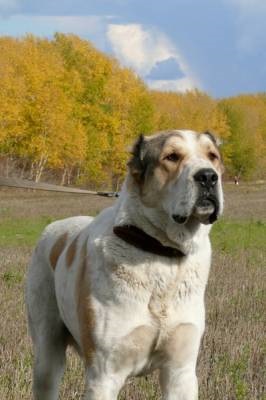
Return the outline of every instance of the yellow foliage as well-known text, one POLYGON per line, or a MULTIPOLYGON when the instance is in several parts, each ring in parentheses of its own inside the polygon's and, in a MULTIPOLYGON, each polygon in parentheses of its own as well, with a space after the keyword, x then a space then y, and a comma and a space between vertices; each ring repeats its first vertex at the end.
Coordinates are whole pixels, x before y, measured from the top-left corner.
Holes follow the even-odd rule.
POLYGON ((152 132, 167 129, 193 129, 201 132, 207 130, 213 132, 224 141, 224 159, 232 173, 240 169, 247 174, 265 168, 266 116, 266 95, 240 96, 235 98, 217 101, 204 93, 194 91, 183 94, 154 91, 149 91, 143 82, 131 70, 121 67, 117 61, 95 49, 89 42, 74 35, 56 34, 53 40, 41 39, 30 35, 20 39, 5 37, 0 38, 0 77, 1 81, 0 102, 0 145, 1 153, 16 160, 23 160, 23 165, 34 180, 39 180, 46 169, 52 170, 61 175, 64 183, 66 174, 74 179, 98 186, 103 183, 112 185, 116 190, 125 173, 128 146, 141 133, 148 134, 152 132))

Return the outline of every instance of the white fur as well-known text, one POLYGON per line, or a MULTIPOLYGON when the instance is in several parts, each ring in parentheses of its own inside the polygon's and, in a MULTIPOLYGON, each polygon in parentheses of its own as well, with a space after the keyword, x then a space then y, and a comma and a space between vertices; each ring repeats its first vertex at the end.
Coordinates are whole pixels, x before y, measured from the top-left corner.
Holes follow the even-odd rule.
MULTIPOLYGON (((46 228, 34 253, 28 276, 27 291, 27 303, 30 329, 33 340, 35 357, 34 376, 34 400, 58 400, 58 387, 64 369, 66 345, 62 333, 66 326, 81 350, 83 345, 77 312, 76 285, 81 266, 80 259, 82 244, 86 242, 87 256, 86 272, 90 285, 87 295, 94 317, 92 331, 94 346, 92 361, 85 363, 86 375, 85 400, 115 400, 127 377, 143 374, 159 368, 163 400, 197 400, 197 381, 195 370, 200 340, 204 330, 204 293, 210 267, 211 251, 209 236, 210 226, 201 224, 190 229, 173 221, 172 214, 183 212, 190 213, 197 194, 197 189, 193 180, 194 173, 201 168, 210 167, 211 163, 197 154, 195 143, 195 133, 183 132, 190 158, 179 177, 166 189, 156 207, 147 207, 142 202, 137 189, 127 190, 133 178, 128 176, 119 199, 114 206, 105 210, 94 219, 87 217, 71 218, 53 223, 46 228), (187 255, 184 259, 178 260, 143 252, 116 237, 112 231, 113 225, 134 224, 166 245, 182 249, 187 255), (49 256, 56 239, 64 232, 68 232, 68 245, 78 233, 76 258, 70 268, 66 268, 66 246, 59 258, 54 272, 50 265, 49 256)), ((222 205, 222 191, 219 177, 219 197, 222 205)))

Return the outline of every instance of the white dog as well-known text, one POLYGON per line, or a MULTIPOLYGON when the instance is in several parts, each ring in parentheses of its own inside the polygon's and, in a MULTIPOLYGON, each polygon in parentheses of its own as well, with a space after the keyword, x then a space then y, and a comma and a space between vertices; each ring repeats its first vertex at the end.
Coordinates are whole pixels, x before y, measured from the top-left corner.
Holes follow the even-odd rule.
POLYGON ((27 302, 29 325, 34 345, 34 377, 33 392, 36 400, 58 400, 59 383, 64 370, 66 346, 72 343, 84 360, 86 381, 85 400, 115 400, 127 377, 143 375, 159 368, 162 394, 164 400, 194 400, 198 398, 197 381, 195 370, 200 341, 204 330, 204 293, 210 266, 211 252, 209 233, 211 225, 222 212, 223 204, 221 177, 223 167, 215 138, 209 132, 200 134, 190 131, 167 131, 147 137, 140 136, 133 149, 127 177, 120 196, 114 206, 106 209, 95 218, 87 217, 76 217, 54 222, 46 228, 34 252, 27 281, 27 302))

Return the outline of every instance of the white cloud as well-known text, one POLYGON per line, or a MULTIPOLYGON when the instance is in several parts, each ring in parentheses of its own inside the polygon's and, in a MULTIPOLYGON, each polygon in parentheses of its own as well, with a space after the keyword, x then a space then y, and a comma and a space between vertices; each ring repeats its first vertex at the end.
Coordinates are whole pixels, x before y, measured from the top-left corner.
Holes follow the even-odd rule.
POLYGON ((146 75, 149 73, 156 62, 166 60, 171 57, 175 57, 175 50, 171 44, 164 35, 154 32, 152 33, 143 29, 141 25, 135 24, 120 25, 110 24, 107 31, 107 36, 111 44, 115 54, 123 64, 133 68, 138 74, 146 75))
POLYGON ((166 91, 173 91, 180 92, 184 93, 184 92, 192 90, 196 88, 195 82, 191 79, 187 77, 183 78, 182 78, 175 80, 148 80, 147 82, 150 88, 152 89, 166 91))
POLYGON ((109 24, 107 31, 107 37, 117 58, 120 60, 123 65, 130 67, 143 77, 147 76, 155 65, 160 62, 173 58, 177 61, 180 69, 186 77, 184 78, 172 81, 166 80, 148 80, 147 83, 152 87, 158 89, 183 91, 197 87, 202 87, 195 77, 181 54, 172 43, 167 36, 155 29, 145 29, 139 24, 109 24))

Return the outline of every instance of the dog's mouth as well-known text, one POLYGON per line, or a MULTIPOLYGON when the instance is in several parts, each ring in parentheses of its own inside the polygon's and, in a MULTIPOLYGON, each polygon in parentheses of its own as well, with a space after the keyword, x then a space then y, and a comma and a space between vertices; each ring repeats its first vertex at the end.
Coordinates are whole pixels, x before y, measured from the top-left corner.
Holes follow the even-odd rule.
POLYGON ((172 214, 172 217, 176 223, 181 224, 185 224, 187 221, 189 217, 187 216, 183 216, 178 214, 174 214, 173 216, 172 214))
POLYGON ((217 220, 219 212, 219 202, 216 196, 210 194, 203 196, 201 196, 198 198, 192 211, 192 214, 188 216, 176 214, 172 215, 172 217, 176 223, 181 224, 186 224, 189 220, 193 219, 197 219, 200 223, 205 224, 213 224, 217 220))
POLYGON ((211 224, 215 222, 217 220, 219 211, 219 203, 217 197, 213 195, 206 195, 208 196, 203 196, 199 197, 197 201, 193 210, 193 216, 197 218, 201 223, 206 224, 211 224))

